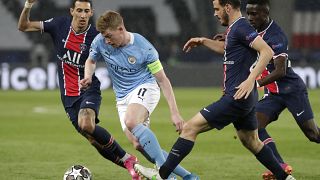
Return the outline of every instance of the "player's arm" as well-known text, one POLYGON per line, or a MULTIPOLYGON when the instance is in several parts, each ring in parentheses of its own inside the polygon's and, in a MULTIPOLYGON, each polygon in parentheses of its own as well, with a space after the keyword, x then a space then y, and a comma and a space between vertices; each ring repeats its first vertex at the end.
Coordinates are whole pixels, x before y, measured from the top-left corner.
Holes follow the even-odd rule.
POLYGON ((237 87, 236 88, 238 89, 234 96, 234 99, 240 99, 244 97, 246 99, 250 94, 255 85, 256 79, 263 71, 269 62, 271 60, 274 53, 272 49, 269 46, 260 36, 257 36, 253 42, 251 47, 257 51, 259 52, 259 58, 256 65, 252 70, 247 79, 243 82, 237 87))
POLYGON ((192 38, 184 45, 183 50, 183 51, 188 52, 193 48, 199 46, 199 45, 203 45, 212 50, 213 51, 218 52, 216 53, 223 54, 224 52, 224 41, 214 40, 203 37, 195 37, 197 38, 192 38))
POLYGON ((20 15, 20 17, 18 23, 18 28, 19 30, 24 32, 31 31, 40 31, 41 29, 41 25, 40 21, 31 21, 29 20, 30 14, 31 9, 33 4, 35 1, 36 0, 26 0, 25 6, 24 7, 20 15))
POLYGON ((274 70, 269 74, 265 77, 258 80, 257 79, 257 83, 260 85, 258 86, 264 86, 269 84, 285 76, 286 74, 287 63, 287 58, 284 56, 278 56, 273 60, 274 62, 275 70, 274 70))
POLYGON ((86 60, 85 65, 85 72, 84 77, 81 81, 80 79, 80 88, 82 89, 86 89, 91 85, 92 81, 92 77, 95 71, 96 67, 96 62, 92 59, 90 57, 86 60))
POLYGON ((182 130, 184 121, 183 120, 179 112, 176 102, 172 86, 164 71, 160 61, 158 60, 148 65, 148 67, 151 73, 153 74, 157 81, 159 85, 168 104, 171 114, 171 119, 174 124, 176 128, 176 131, 180 133, 182 130))

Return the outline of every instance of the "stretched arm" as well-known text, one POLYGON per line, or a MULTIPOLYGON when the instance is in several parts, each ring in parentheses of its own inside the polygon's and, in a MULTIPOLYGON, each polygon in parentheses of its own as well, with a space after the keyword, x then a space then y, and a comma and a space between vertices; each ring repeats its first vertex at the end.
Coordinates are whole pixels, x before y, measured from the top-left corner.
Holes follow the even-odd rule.
POLYGON ((238 89, 234 96, 235 99, 240 99, 244 97, 246 99, 249 95, 254 87, 256 79, 263 71, 269 62, 272 58, 273 54, 273 51, 263 39, 259 36, 253 41, 252 48, 259 52, 259 57, 258 61, 256 65, 252 70, 247 79, 243 82, 237 87, 236 88, 238 89))
POLYGON ((154 74, 154 75, 159 85, 168 104, 171 114, 171 119, 175 126, 177 132, 181 133, 183 126, 184 121, 183 120, 179 112, 176 102, 173 90, 170 82, 165 73, 163 69, 154 74))
POLYGON ((275 70, 274 70, 269 74, 265 77, 261 79, 257 80, 259 86, 264 86, 273 82, 285 76, 286 75, 286 71, 287 63, 286 65, 287 60, 286 57, 282 56, 278 56, 277 58, 273 60, 274 62, 275 70))
POLYGON ((197 38, 192 38, 184 45, 183 50, 183 51, 188 52, 193 48, 199 46, 199 45, 203 45, 212 50, 220 54, 223 54, 224 52, 224 41, 214 40, 202 37, 195 37, 197 38))
POLYGON ((86 89, 91 85, 92 81, 92 77, 95 71, 96 67, 96 62, 92 59, 88 58, 85 63, 85 74, 83 79, 81 80, 80 81, 80 88, 82 89, 86 89))
POLYGON ((18 23, 18 28, 19 30, 24 32, 31 31, 40 31, 41 29, 40 21, 31 21, 29 20, 30 14, 31 9, 33 4, 35 1, 36 0, 27 0, 23 9, 20 15, 20 17, 18 23))

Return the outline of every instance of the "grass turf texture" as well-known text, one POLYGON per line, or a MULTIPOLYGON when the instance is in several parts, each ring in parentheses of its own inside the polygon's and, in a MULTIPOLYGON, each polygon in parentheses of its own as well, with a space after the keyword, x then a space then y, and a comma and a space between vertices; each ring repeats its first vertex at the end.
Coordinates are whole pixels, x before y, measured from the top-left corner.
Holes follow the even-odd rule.
MULTIPOLYGON (((62 179, 64 173, 72 164, 80 164, 90 168, 95 180, 106 179, 130 179, 127 171, 102 158, 88 142, 74 130, 65 113, 60 101, 59 91, 1 91, 0 96, 1 101, 0 106, 0 179, 13 180, 57 180, 62 179)), ((230 180, 235 179, 240 180, 261 179, 261 173, 266 170, 241 144, 239 139, 234 139, 235 131, 231 124, 221 131, 215 130, 199 135, 193 151, 189 155, 182 163, 184 167, 200 176, 203 180, 218 179, 230 180)), ((310 143, 300 130, 287 110, 280 115, 279 120, 268 127, 269 132, 276 142, 279 150, 283 157, 294 169, 294 176, 298 179, 315 180, 320 178, 319 163, 320 146, 314 143, 310 143)), ((186 120, 190 118, 203 107, 218 99, 221 95, 221 88, 175 88, 176 97, 181 113, 186 120)), ((101 126, 106 127, 127 152, 135 154, 143 165, 152 167, 151 163, 147 162, 138 152, 134 150, 122 132, 116 111, 114 94, 111 90, 103 91, 103 100, 100 112, 101 126)), ((152 115, 151 128, 156 134, 161 145, 168 152, 178 137, 171 122, 167 105, 163 97, 152 115)), ((309 95, 316 119, 320 117, 320 89, 316 90, 309 90, 309 95)), ((320 124, 319 120, 315 121, 320 124)))

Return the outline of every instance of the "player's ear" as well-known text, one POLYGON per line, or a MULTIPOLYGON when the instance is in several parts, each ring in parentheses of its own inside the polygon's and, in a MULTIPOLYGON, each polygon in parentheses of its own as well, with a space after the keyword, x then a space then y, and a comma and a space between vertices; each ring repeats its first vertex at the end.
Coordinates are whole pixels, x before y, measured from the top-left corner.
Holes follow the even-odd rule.
POLYGON ((225 10, 227 14, 229 14, 231 10, 232 6, 230 4, 226 4, 224 7, 225 10))
POLYGON ((91 9, 91 12, 90 17, 92 17, 94 13, 94 9, 91 9))
POLYGON ((74 9, 72 8, 70 8, 70 13, 72 17, 73 15, 73 13, 74 9))

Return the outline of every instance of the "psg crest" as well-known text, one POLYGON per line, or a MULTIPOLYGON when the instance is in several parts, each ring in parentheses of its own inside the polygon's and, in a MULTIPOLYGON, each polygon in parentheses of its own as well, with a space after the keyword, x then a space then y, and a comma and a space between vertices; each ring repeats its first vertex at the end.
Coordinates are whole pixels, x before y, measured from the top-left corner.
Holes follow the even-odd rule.
POLYGON ((136 58, 132 56, 129 56, 128 58, 128 62, 131 64, 135 64, 136 62, 136 58))
POLYGON ((83 44, 80 44, 80 49, 81 51, 85 51, 87 49, 87 45, 85 43, 81 43, 83 44))

